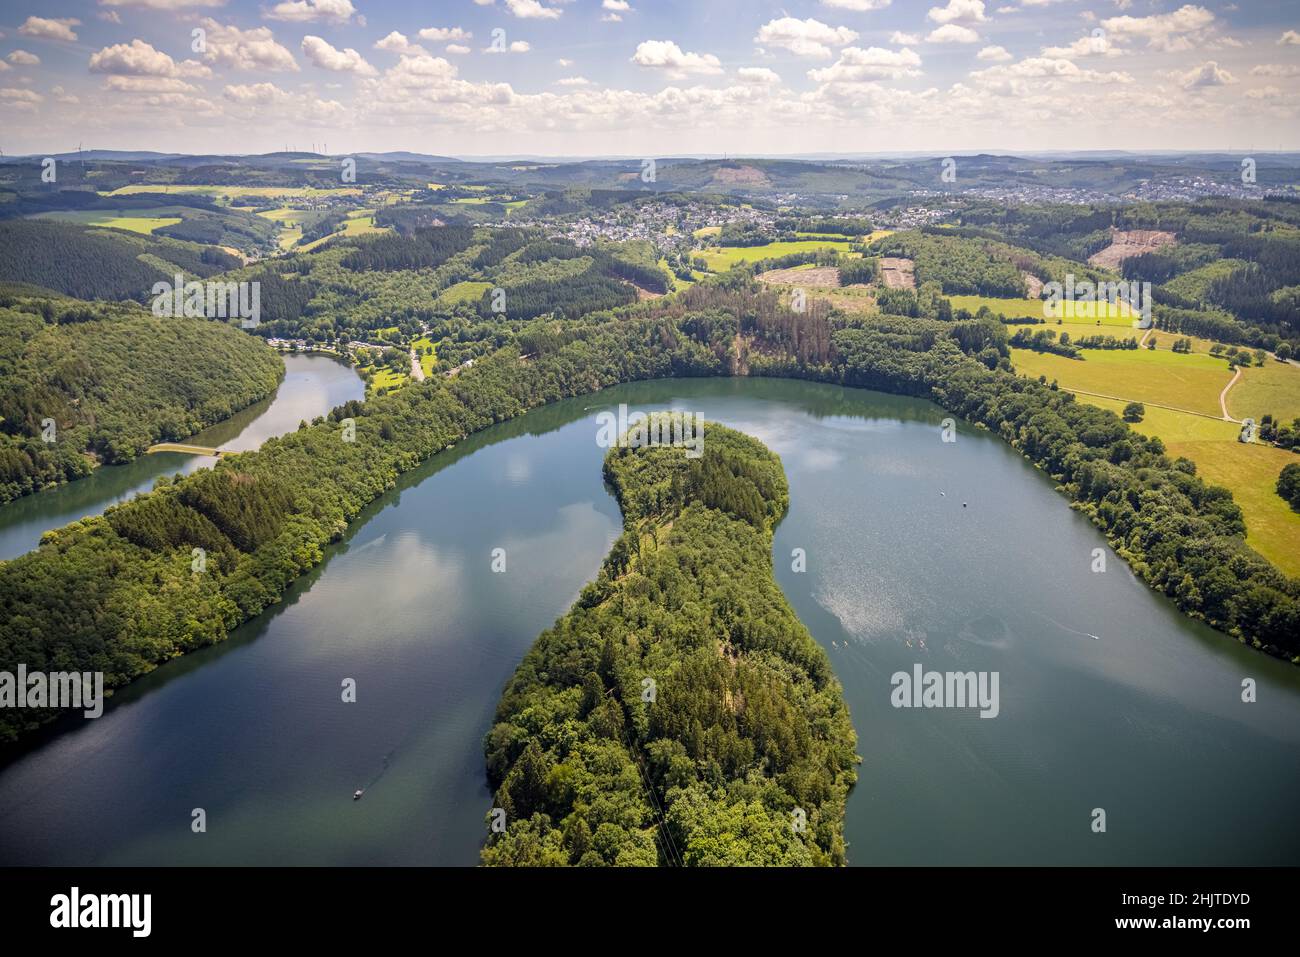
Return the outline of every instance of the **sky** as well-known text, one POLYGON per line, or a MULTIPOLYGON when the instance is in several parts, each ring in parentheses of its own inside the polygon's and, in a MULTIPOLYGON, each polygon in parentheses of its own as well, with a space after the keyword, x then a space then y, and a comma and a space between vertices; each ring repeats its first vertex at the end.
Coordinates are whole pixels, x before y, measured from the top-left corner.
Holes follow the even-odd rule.
POLYGON ((404 150, 445 155, 605 155, 630 156, 1129 149, 1300 149, 1300 0, 1182 3, 1177 0, 437 0, 4 0, 0 5, 0 149, 7 155, 53 153, 83 148, 238 154, 290 149, 352 153, 404 150))

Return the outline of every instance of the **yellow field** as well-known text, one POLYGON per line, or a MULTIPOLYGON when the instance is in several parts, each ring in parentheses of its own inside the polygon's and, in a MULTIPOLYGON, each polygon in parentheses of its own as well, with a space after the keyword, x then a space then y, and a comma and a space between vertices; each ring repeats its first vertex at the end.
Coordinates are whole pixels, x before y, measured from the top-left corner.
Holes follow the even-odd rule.
POLYGON ((1020 373, 1036 378, 1041 374, 1070 390, 1080 390, 1117 398, 1159 404, 1221 418, 1219 394, 1232 378, 1224 361, 1203 355, 1185 355, 1159 350, 1143 350, 1085 350, 1083 361, 1024 349, 1012 349, 1012 363, 1020 373))
MULTIPOLYGON (((1287 574, 1300 577, 1300 517, 1275 491, 1277 476, 1286 464, 1300 460, 1295 453, 1262 444, 1247 445, 1236 441, 1240 428, 1237 424, 1147 406, 1143 422, 1131 425, 1139 433, 1161 437, 1171 457, 1185 456, 1196 464, 1198 473, 1207 482, 1228 488, 1241 508, 1246 522, 1248 544, 1287 574)), ((1078 400, 1122 414, 1125 403, 1079 395, 1078 400)))
POLYGON ((309 211, 296 209, 289 207, 281 207, 276 209, 260 211, 257 215, 278 222, 290 224, 299 224, 309 215, 309 211))
POLYGON ((747 263, 789 255, 827 249, 843 251, 847 249, 846 243, 811 240, 801 241, 774 242, 765 246, 742 247, 713 247, 698 251, 696 254, 704 258, 710 270, 715 272, 726 271, 738 263, 747 263))
POLYGON ((157 215, 157 210, 141 211, 155 213, 155 215, 139 215, 129 216, 119 215, 112 211, 101 211, 61 211, 44 214, 36 218, 76 223, 85 225, 126 230, 143 234, 152 234, 154 230, 181 222, 181 216, 157 215))

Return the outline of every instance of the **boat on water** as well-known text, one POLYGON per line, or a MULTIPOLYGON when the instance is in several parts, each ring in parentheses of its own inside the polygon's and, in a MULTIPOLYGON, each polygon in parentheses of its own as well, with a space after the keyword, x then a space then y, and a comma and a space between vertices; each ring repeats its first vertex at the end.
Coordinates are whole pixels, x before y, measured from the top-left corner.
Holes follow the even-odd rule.
POLYGON ((354 792, 353 801, 358 800, 362 797, 364 793, 364 789, 358 789, 354 792))

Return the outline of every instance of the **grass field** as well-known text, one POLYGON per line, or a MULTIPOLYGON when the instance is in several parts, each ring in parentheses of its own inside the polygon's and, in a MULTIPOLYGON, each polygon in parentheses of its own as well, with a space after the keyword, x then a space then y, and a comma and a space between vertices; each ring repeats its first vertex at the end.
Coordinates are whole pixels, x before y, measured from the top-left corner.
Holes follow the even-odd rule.
POLYGON ((37 218, 95 226, 127 230, 143 234, 152 234, 154 230, 181 222, 181 217, 177 216, 157 215, 161 210, 141 210, 142 213, 151 213, 155 215, 141 215, 123 216, 111 211, 59 211, 41 215, 37 218))
POLYGON ((474 281, 465 281, 453 285, 442 292, 437 299, 441 305, 452 305, 463 302, 473 302, 481 299, 484 293, 493 286, 490 282, 474 281))
POLYGON ((976 295, 947 295, 954 309, 965 308, 973 314, 985 305, 995 314, 1008 319, 1021 318, 1045 318, 1050 326, 1056 327, 1058 318, 1074 338, 1074 326, 1089 335, 1108 334, 1110 328, 1129 330, 1140 336, 1142 331, 1134 329, 1133 322, 1136 317, 1122 302, 1113 307, 1106 303, 1075 302, 1054 304, 1042 299, 992 297, 976 295))
POLYGON ((420 351, 425 347, 433 347, 434 345, 426 335, 415 340, 412 344, 420 356, 421 367, 427 377, 433 374, 434 367, 437 361, 436 352, 436 347, 432 355, 425 355, 420 351))
POLYGON ((1219 394, 1231 379, 1224 361, 1204 355, 1183 355, 1161 350, 1087 350, 1084 361, 1021 349, 1012 349, 1012 362, 1019 373, 1036 378, 1043 374, 1049 381, 1056 380, 1063 388, 1098 393, 1108 396, 1169 406, 1220 418, 1219 394))
POLYGON ((1275 420, 1289 423, 1300 416, 1300 367, 1279 362, 1269 358, 1263 366, 1253 366, 1242 369, 1242 377, 1229 393, 1226 401, 1230 413, 1237 418, 1253 417, 1257 422, 1266 414, 1272 414, 1275 420))
POLYGON ((696 253, 706 261, 710 270, 716 272, 726 271, 738 263, 747 263, 789 255, 827 249, 843 251, 844 243, 830 242, 819 240, 775 242, 764 246, 742 247, 713 247, 702 250, 696 253))
POLYGON ((400 386, 409 381, 409 374, 395 372, 386 366, 375 370, 371 367, 365 367, 358 371, 365 372, 372 371, 373 375, 368 386, 369 391, 373 394, 389 388, 400 386))
MULTIPOLYGON (((1199 475, 1208 482, 1228 488, 1241 508, 1247 525, 1247 542, 1288 575, 1300 576, 1300 514, 1293 511, 1275 492, 1276 477, 1286 464, 1300 461, 1300 455, 1266 445, 1240 443, 1237 439, 1240 427, 1236 424, 1147 406, 1143 422, 1131 425, 1137 432, 1162 438, 1171 457, 1186 457, 1195 463, 1199 475)), ((1077 400, 1121 413, 1125 403, 1079 395, 1077 400)))

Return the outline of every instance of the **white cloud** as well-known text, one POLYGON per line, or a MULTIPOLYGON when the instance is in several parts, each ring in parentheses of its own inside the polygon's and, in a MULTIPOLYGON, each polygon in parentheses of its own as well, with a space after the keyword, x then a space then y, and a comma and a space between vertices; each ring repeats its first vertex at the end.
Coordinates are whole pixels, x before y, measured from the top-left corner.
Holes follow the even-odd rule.
POLYGON ((312 35, 308 35, 303 38, 301 46, 303 53, 314 66, 333 72, 345 72, 365 76, 377 75, 377 71, 354 49, 348 48, 341 50, 334 47, 322 38, 312 35))
POLYGON ((830 7, 857 12, 866 12, 884 8, 890 5, 891 0, 822 0, 823 4, 830 7))
POLYGON ((982 48, 977 54, 977 59, 982 61, 1003 62, 1013 59, 1013 55, 1002 46, 993 45, 982 48))
POLYGON ((137 93, 186 93, 197 92, 197 87, 179 78, 162 76, 120 75, 110 75, 105 82, 105 88, 114 92, 137 93))
POLYGON ((122 22, 120 15, 114 10, 102 10, 97 13, 97 18, 103 21, 120 25, 122 22))
POLYGON ((1300 33, 1295 30, 1286 30, 1280 37, 1277 42, 1278 45, 1300 45, 1300 33))
POLYGON ((1288 77, 1300 76, 1300 65, 1260 64, 1251 69, 1251 75, 1259 76, 1288 77))
POLYGON ((857 32, 846 27, 833 27, 814 19, 801 20, 791 17, 783 17, 763 24, 755 38, 755 42, 788 50, 797 55, 825 59, 832 57, 832 47, 844 47, 857 39, 857 32))
POLYGON ((265 26, 246 30, 220 24, 211 18, 203 18, 200 23, 206 31, 206 50, 202 55, 210 63, 242 70, 295 71, 299 68, 290 51, 275 40, 272 31, 265 26))
POLYGON ((1235 78, 1228 72, 1220 68, 1216 61, 1207 61, 1200 66, 1176 75, 1177 82, 1183 89, 1190 90, 1226 85, 1236 82, 1235 78))
POLYGON ((526 19, 555 19, 561 17, 562 11, 554 8, 544 6, 537 0, 506 0, 507 9, 516 17, 526 19))
POLYGON ((949 0, 948 4, 944 7, 931 8, 927 14, 928 19, 940 24, 963 23, 978 23, 987 21, 983 0, 949 0))
POLYGON ((932 31, 925 38, 928 43, 954 43, 961 44, 974 43, 980 40, 979 34, 969 28, 952 23, 948 23, 932 31))
POLYGON ((567 68, 572 66, 574 61, 570 59, 564 58, 560 58, 556 60, 556 64, 562 67, 567 68))
POLYGON ((906 46, 920 44, 922 38, 917 34, 906 33, 899 31, 894 31, 891 35, 890 42, 896 45, 906 46))
POLYGON ((1265 87, 1248 90, 1245 95, 1249 98, 1258 100, 1269 99, 1279 99, 1283 97, 1283 93, 1279 88, 1270 85, 1265 87))
POLYGON ((426 53, 425 49, 417 44, 410 43, 409 37, 395 30, 374 44, 373 48, 400 55, 414 55, 426 53))
POLYGON ((43 101, 43 97, 33 91, 16 88, 0 88, 0 106, 24 112, 35 112, 37 105, 43 101))
POLYGON ((639 44, 631 60, 638 65, 649 68, 665 69, 676 75, 695 74, 716 75, 722 72, 721 63, 715 55, 684 52, 674 41, 648 40, 639 44))
POLYGON ((585 77, 577 76, 558 79, 556 85, 568 87, 583 87, 591 85, 591 81, 585 77))
POLYGON ((743 83, 764 85, 771 84, 779 84, 781 80, 780 76, 771 69, 763 67, 742 67, 737 72, 738 77, 743 83))
POLYGON ((1106 73, 1083 69, 1068 60, 1042 57, 1032 57, 1013 64, 995 66, 972 72, 969 79, 979 87, 999 95, 1024 96, 1036 88, 1056 89, 1058 83, 1123 84, 1132 82, 1132 77, 1127 73, 1113 72, 1106 73))
POLYGON ((347 22, 357 12, 350 0, 284 0, 265 12, 264 16, 268 19, 289 22, 312 22, 316 21, 335 22, 347 22))
POLYGON ((32 66, 39 65, 41 61, 39 57, 25 50, 17 49, 10 53, 7 58, 10 63, 22 66, 32 66))
POLYGON ((188 60, 178 64, 171 56, 158 50, 143 40, 136 38, 129 44, 116 44, 102 49, 91 55, 88 64, 90 72, 123 76, 182 77, 206 77, 211 75, 211 69, 198 61, 188 60))
POLYGON ((31 37, 75 42, 78 38, 72 27, 80 26, 81 21, 73 18, 48 19, 29 15, 26 20, 18 29, 19 34, 31 37))
MULTIPOLYGON (((226 0, 99 0, 100 6, 113 7, 131 7, 160 10, 180 10, 189 8, 222 6, 226 0)), ((99 18, 116 23, 121 23, 120 17, 113 11, 99 13, 99 18)))
POLYGON ((445 52, 455 55, 462 55, 471 53, 471 48, 465 45, 453 43, 454 44, 448 44, 445 48, 445 52))
POLYGON ((1101 21, 1101 26, 1111 38, 1126 41, 1130 39, 1146 39, 1150 48, 1167 52, 1178 52, 1192 49, 1196 43, 1204 40, 1209 29, 1215 20, 1214 14, 1202 7, 1188 4, 1171 13, 1140 17, 1125 16, 1109 18, 1101 21))
POLYGON ((602 9, 616 13, 631 12, 632 10, 630 3, 625 0, 603 0, 602 5, 602 9))
POLYGON ((842 51, 839 60, 828 68, 810 70, 807 76, 819 83, 858 82, 871 79, 894 79, 920 75, 921 57, 908 48, 897 51, 876 47, 865 49, 850 47, 842 51))
POLYGON ((482 52, 488 54, 511 53, 527 53, 531 48, 530 42, 524 41, 512 41, 507 47, 503 48, 493 45, 484 48, 482 52))
POLYGON ((417 35, 422 39, 434 42, 461 41, 471 39, 473 34, 458 27, 422 28, 417 35))
POLYGON ((1046 47, 1041 52, 1042 56, 1051 58, 1076 59, 1095 56, 1114 57, 1122 55, 1123 51, 1116 46, 1109 43, 1105 31, 1098 29, 1094 34, 1080 38, 1063 47, 1046 47))

